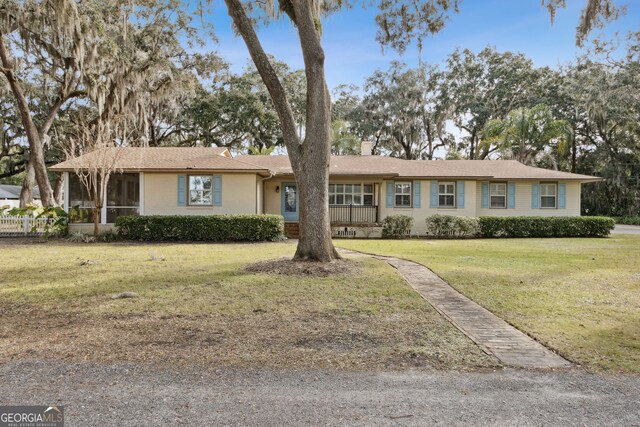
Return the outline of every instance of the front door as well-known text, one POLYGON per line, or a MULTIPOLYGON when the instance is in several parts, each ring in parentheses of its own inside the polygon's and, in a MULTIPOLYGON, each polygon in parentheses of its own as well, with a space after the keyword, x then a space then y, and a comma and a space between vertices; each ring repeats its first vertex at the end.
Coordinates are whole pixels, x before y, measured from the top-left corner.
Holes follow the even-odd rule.
POLYGON ((299 217, 299 200, 297 186, 295 183, 282 183, 282 214, 286 222, 287 221, 298 221, 299 217))

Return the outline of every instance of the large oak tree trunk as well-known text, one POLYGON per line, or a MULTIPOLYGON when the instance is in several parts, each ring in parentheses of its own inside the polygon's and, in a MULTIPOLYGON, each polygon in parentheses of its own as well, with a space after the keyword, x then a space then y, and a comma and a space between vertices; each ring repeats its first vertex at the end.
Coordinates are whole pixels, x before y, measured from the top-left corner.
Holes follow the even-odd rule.
POLYGON ((0 62, 2 65, 2 71, 5 76, 14 95, 20 114, 29 145, 30 151, 30 157, 29 166, 33 168, 38 185, 41 199, 43 206, 55 206, 55 201, 52 188, 48 178, 44 157, 44 150, 42 137, 39 133, 37 127, 32 118, 27 100, 18 81, 15 71, 15 61, 9 54, 4 44, 2 31, 0 29, 0 62))
POLYGON ((35 179, 35 171, 30 161, 26 166, 25 176, 21 190, 19 203, 20 208, 24 208, 29 204, 33 203, 33 190, 35 179))
POLYGON ((60 172, 57 176, 54 186, 54 198, 56 202, 56 205, 61 206, 62 206, 63 202, 64 184, 64 174, 60 172))
POLYGON ((238 31, 243 38, 255 65, 272 99, 279 118, 284 140, 298 187, 300 208, 299 241, 294 259, 313 260, 327 262, 340 257, 333 247, 329 218, 328 197, 329 165, 331 142, 330 119, 330 98, 326 83, 324 71, 324 54, 320 39, 320 19, 312 1, 306 0, 291 0, 292 9, 284 10, 297 28, 304 59, 307 82, 307 103, 305 140, 301 142, 288 98, 276 73, 256 34, 252 22, 248 17, 240 0, 225 0, 230 15, 238 31))

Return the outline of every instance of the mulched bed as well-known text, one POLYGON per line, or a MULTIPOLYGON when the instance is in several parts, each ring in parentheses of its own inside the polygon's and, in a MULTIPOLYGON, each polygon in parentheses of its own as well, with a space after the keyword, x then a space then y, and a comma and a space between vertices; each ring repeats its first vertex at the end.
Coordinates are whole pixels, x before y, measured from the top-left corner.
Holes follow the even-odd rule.
POLYGON ((356 261, 347 259, 335 260, 329 263, 309 261, 297 261, 290 258, 280 258, 278 259, 263 261, 247 265, 245 271, 256 273, 305 276, 324 277, 335 275, 353 275, 361 272, 361 264, 356 261))

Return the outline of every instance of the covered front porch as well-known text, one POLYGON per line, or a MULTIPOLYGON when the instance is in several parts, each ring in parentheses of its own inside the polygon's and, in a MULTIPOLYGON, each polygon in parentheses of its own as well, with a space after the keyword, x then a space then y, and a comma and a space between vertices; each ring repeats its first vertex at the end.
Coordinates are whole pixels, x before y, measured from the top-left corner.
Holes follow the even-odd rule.
MULTIPOLYGON (((379 204, 380 196, 381 181, 345 179, 343 180, 331 180, 329 186, 329 211, 331 225, 334 237, 369 237, 373 231, 374 236, 381 233, 379 204)), ((265 189, 265 213, 273 213, 273 200, 270 206, 269 199, 274 199, 273 194, 279 194, 279 213, 285 218, 285 233, 289 238, 298 238, 299 204, 298 185, 294 182, 267 182, 265 189)))

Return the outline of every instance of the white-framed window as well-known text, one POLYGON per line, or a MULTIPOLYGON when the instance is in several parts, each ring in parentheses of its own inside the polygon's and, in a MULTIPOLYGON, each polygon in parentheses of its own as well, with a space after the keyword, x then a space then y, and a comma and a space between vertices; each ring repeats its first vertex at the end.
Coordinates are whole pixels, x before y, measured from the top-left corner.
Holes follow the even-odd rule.
POLYGON ((190 175, 188 178, 188 183, 189 205, 194 206, 208 206, 213 205, 213 190, 212 192, 213 177, 209 175, 190 175))
POLYGON ((329 184, 329 205, 361 205, 372 206, 374 201, 373 193, 374 185, 371 183, 353 183, 349 184, 329 184))
POLYGON ((455 182, 438 182, 438 207, 443 208, 455 208, 455 182))
POLYGON ((498 209, 507 207, 507 183, 490 183, 490 208, 498 209))
POLYGON ((395 193, 394 191, 395 197, 395 207, 411 207, 411 201, 412 187, 411 182, 395 182, 395 193))
POLYGON ((557 183, 539 183, 540 201, 540 208, 548 208, 553 209, 557 207, 557 183))

